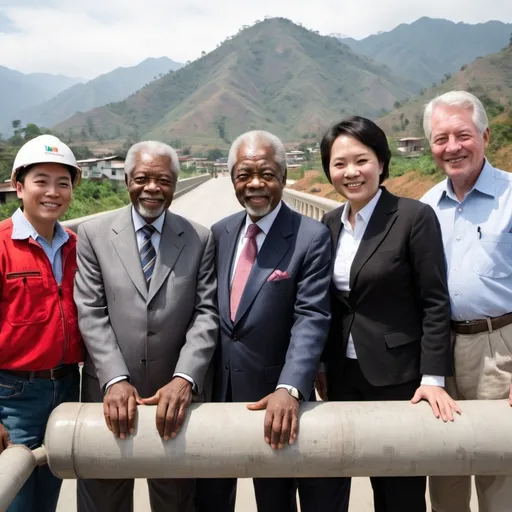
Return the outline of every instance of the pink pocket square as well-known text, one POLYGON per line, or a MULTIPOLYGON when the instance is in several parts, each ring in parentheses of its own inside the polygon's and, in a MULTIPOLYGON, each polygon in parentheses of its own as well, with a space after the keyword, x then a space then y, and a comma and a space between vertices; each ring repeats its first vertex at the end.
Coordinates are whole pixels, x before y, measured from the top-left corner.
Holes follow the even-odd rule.
POLYGON ((290 277, 287 271, 282 271, 278 269, 276 269, 269 277, 266 281, 277 281, 287 279, 291 278, 290 277))

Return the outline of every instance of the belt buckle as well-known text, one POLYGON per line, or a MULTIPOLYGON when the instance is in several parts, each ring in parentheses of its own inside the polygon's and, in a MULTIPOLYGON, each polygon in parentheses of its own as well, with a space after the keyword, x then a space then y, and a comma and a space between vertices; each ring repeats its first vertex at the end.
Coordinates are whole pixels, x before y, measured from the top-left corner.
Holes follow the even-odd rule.
POLYGON ((58 371, 63 367, 59 366, 50 370, 50 379, 53 381, 58 380, 58 371))

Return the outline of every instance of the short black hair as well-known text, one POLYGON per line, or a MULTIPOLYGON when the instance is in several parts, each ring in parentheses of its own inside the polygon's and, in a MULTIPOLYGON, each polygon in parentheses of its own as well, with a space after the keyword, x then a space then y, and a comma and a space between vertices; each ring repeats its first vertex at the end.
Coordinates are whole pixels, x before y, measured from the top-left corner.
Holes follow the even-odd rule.
MULTIPOLYGON (((39 164, 32 164, 23 168, 19 171, 18 172, 16 176, 16 182, 20 182, 23 186, 26 176, 34 166, 39 164)), ((76 168, 72 167, 73 166, 64 165, 70 174, 72 185, 73 183, 74 185, 77 174, 77 172, 76 168)))
POLYGON ((371 149, 376 155, 379 163, 383 165, 383 171, 380 176, 379 183, 383 183, 389 176, 389 165, 391 157, 391 153, 385 133, 372 121, 366 118, 358 116, 351 116, 337 123, 330 127, 323 137, 320 145, 322 165, 325 174, 328 180, 332 183, 330 172, 330 163, 332 147, 335 141, 339 136, 344 135, 352 137, 371 149))

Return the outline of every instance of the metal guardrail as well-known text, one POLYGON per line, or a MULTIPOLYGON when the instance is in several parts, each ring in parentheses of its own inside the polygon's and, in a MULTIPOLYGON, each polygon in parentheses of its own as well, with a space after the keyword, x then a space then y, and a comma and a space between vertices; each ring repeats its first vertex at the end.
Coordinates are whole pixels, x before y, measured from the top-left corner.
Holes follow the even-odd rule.
MULTIPOLYGON (((203 175, 184 179, 177 182, 174 198, 175 199, 189 192, 198 186, 211 178, 211 174, 205 174, 203 175)), ((92 219, 115 210, 111 210, 106 212, 102 212, 62 222, 62 225, 75 232, 77 231, 78 227, 81 223, 92 219)))
POLYGON ((286 204, 296 211, 302 214, 320 221, 325 214, 326 213, 340 206, 342 203, 332 200, 297 191, 286 187, 283 191, 283 199, 286 204))

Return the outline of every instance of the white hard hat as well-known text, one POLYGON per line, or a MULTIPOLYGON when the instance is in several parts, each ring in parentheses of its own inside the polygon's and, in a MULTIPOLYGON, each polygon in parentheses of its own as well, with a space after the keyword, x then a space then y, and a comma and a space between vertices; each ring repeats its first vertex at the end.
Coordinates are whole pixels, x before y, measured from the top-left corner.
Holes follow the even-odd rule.
POLYGON ((52 135, 41 135, 24 144, 20 149, 17 154, 12 168, 11 185, 14 189, 16 186, 16 178, 20 170, 30 165, 44 163, 56 163, 72 167, 77 170, 73 185, 77 186, 81 179, 81 170, 77 163, 74 155, 70 148, 56 137, 52 135))

